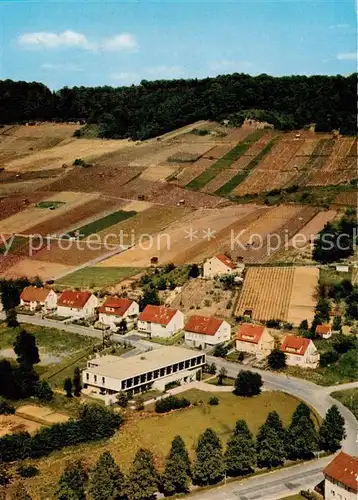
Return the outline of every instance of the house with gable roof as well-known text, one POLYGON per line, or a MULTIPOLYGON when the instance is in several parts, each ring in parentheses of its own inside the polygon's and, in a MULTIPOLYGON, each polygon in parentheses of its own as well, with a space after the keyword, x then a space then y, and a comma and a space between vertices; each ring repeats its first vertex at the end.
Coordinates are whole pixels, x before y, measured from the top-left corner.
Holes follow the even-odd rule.
POLYGON ((180 310, 156 305, 147 305, 143 311, 139 314, 137 327, 139 332, 145 333, 150 337, 161 337, 165 338, 170 336, 183 329, 184 325, 184 315, 180 310))
POLYGON ((204 262, 203 267, 203 277, 209 279, 218 276, 226 274, 241 274, 244 268, 244 264, 240 263, 236 264, 230 258, 224 254, 219 254, 209 259, 204 262))
POLYGON ((218 319, 214 317, 208 316, 192 315, 184 326, 185 336, 185 342, 189 345, 195 347, 208 348, 230 340, 231 336, 231 326, 227 321, 218 319))
POLYGON ((285 336, 285 338, 280 347, 280 350, 286 354, 286 361, 287 365, 294 366, 299 366, 303 368, 317 368, 319 365, 320 355, 311 339, 309 339, 292 335, 285 336))
POLYGON ((316 326, 315 333, 319 336, 324 339, 329 339, 332 335, 332 328, 330 324, 322 324, 316 326))
POLYGON ((52 289, 48 288, 38 287, 33 286, 29 286, 24 288, 20 296, 20 306, 21 306, 31 311, 35 311, 37 309, 43 309, 45 312, 50 311, 55 309, 57 304, 57 295, 52 289))
POLYGON ((110 327, 111 330, 114 330, 118 328, 119 324, 123 319, 127 319, 127 323, 133 322, 135 318, 139 315, 139 307, 138 303, 133 300, 127 298, 123 298, 109 297, 98 310, 99 314, 99 322, 105 325, 110 327))
POLYGON ((98 300, 96 296, 89 292, 86 291, 64 290, 58 299, 57 306, 57 315, 65 317, 71 317, 76 319, 83 318, 87 318, 95 315, 98 305, 98 300))
POLYGON ((256 325, 248 323, 244 323, 239 328, 236 335, 236 350, 240 352, 250 353, 255 355, 258 360, 268 356, 274 348, 274 339, 269 332, 267 328, 261 325, 256 325))
POLYGON ((325 492, 324 497, 327 500, 356 500, 358 492, 358 458, 347 454, 341 451, 325 468, 323 472, 325 478, 324 491, 325 492))

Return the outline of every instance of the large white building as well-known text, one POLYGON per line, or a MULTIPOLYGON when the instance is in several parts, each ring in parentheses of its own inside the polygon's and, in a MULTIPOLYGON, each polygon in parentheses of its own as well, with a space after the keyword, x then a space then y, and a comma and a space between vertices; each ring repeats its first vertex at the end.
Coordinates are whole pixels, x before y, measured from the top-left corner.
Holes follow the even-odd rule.
POLYGON ((328 465, 323 471, 325 478, 325 484, 324 488, 325 492, 324 497, 327 500, 356 500, 358 492, 358 458, 349 455, 341 451, 328 465))
POLYGON ((117 329, 121 321, 124 319, 129 323, 132 323, 139 313, 139 307, 138 303, 133 300, 125 298, 108 298, 98 310, 99 314, 99 322, 107 326, 112 330, 117 329))
POLYGON ((168 383, 174 381, 185 383, 195 380, 196 372, 201 371, 206 362, 205 354, 182 348, 171 346, 150 351, 127 358, 109 355, 92 359, 87 362, 87 367, 82 373, 83 386, 86 392, 104 395, 114 395, 120 391, 138 393, 152 389, 164 390, 168 383))
POLYGON ((216 345, 230 340, 231 336, 231 327, 229 323, 224 320, 220 320, 216 318, 196 315, 192 315, 185 325, 184 329, 185 333, 185 341, 189 346, 205 348, 214 346, 216 345))
POLYGON ((57 304, 57 315, 65 317, 71 317, 77 319, 90 317, 94 315, 98 306, 98 298, 89 292, 83 291, 69 290, 65 290, 58 299, 57 304))
POLYGON ((184 325, 184 315, 180 310, 169 308, 163 306, 147 305, 143 311, 139 314, 137 327, 139 332, 147 334, 150 337, 159 337, 166 338, 183 329, 184 325))

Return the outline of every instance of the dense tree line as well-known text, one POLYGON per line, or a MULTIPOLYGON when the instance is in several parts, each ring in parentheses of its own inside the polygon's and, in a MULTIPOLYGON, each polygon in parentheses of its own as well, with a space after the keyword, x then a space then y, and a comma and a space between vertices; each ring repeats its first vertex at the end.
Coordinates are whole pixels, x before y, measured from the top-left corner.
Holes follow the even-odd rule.
POLYGON ((340 129, 343 134, 356 134, 356 73, 349 76, 302 76, 274 77, 264 74, 253 77, 248 74, 221 75, 214 78, 147 81, 143 80, 139 85, 127 87, 65 87, 54 93, 40 83, 15 82, 8 80, 0 81, 0 121, 5 124, 35 120, 80 121, 98 125, 100 136, 110 138, 130 137, 136 140, 149 138, 199 120, 220 120, 231 116, 235 124, 240 124, 247 114, 273 123, 277 128, 286 129, 300 128, 311 123, 317 123, 317 130, 324 131, 340 129))
POLYGON ((185 494, 190 491, 191 483, 200 486, 204 486, 218 483, 227 475, 233 477, 242 476, 252 473, 257 469, 280 466, 287 460, 309 459, 320 449, 335 452, 340 446, 341 441, 344 437, 344 420, 335 405, 329 409, 320 429, 316 429, 309 408, 303 403, 299 403, 287 428, 283 426, 279 416, 275 411, 269 413, 265 422, 261 426, 255 439, 244 420, 238 420, 225 448, 216 432, 208 427, 199 437, 195 447, 195 455, 192 462, 183 439, 179 435, 174 438, 161 473, 157 470, 153 453, 145 449, 138 450, 126 476, 108 451, 103 453, 95 465, 89 469, 80 461, 68 464, 60 478, 57 494, 58 499, 85 499, 88 492, 93 500, 149 500, 157 498, 158 491, 167 496, 185 494))
POLYGON ((123 419, 118 413, 99 405, 81 405, 79 412, 79 416, 77 420, 72 419, 64 423, 58 423, 48 427, 44 427, 31 436, 28 432, 23 432, 16 434, 8 434, 0 438, 0 462, 11 462, 17 460, 23 460, 29 458, 39 458, 48 455, 52 452, 70 446, 85 442, 111 437, 121 424, 123 419))

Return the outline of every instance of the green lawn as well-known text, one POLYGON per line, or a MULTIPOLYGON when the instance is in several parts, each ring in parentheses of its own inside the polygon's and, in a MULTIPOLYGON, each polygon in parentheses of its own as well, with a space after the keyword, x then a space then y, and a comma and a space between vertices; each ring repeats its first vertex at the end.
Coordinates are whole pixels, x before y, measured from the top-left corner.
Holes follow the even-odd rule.
MULTIPOLYGON (((135 211, 126 211, 120 210, 110 214, 100 219, 94 221, 77 229, 79 233, 81 238, 97 233, 129 218, 133 217, 138 213, 135 211)), ((75 231, 69 233, 70 237, 75 235, 75 231)))
POLYGON ((289 496, 279 499, 282 500, 307 500, 302 495, 298 494, 290 496, 289 496))
MULTIPOLYGON (((229 377, 224 377, 222 385, 225 386, 233 386, 235 381, 234 379, 229 377)), ((214 377, 214 378, 207 380, 206 379, 206 383, 213 385, 218 385, 218 377, 214 377)))
POLYGON ((243 182, 250 173, 261 161, 269 152, 274 145, 275 139, 273 139, 263 148, 257 156, 253 158, 243 170, 239 172, 234 176, 226 183, 217 190, 215 194, 219 196, 226 196, 241 183, 243 182))
POLYGON ((54 209, 58 208, 61 206, 66 204, 65 202, 59 201, 41 201, 35 205, 36 208, 47 209, 53 208, 54 209))
POLYGON ((351 410, 354 415, 358 420, 358 388, 352 388, 354 389, 349 389, 341 391, 338 391, 331 393, 331 396, 339 401, 350 410, 351 410))
POLYGON ((57 280, 55 284, 62 289, 65 288, 75 288, 88 289, 101 288, 113 285, 140 272, 142 268, 134 268, 130 267, 126 268, 106 267, 86 267, 57 280))
POLYGON ((211 181, 221 171, 227 168, 230 168, 231 164, 238 159, 247 151, 251 144, 255 142, 263 135, 264 131, 262 130, 258 130, 248 135, 244 140, 240 142, 232 149, 226 154, 189 183, 185 187, 189 189, 195 190, 199 190, 211 181))
POLYGON ((168 338, 164 338, 158 337, 148 338, 149 341, 163 345, 167 345, 168 346, 176 344, 181 343, 184 337, 184 332, 178 332, 178 333, 168 338))

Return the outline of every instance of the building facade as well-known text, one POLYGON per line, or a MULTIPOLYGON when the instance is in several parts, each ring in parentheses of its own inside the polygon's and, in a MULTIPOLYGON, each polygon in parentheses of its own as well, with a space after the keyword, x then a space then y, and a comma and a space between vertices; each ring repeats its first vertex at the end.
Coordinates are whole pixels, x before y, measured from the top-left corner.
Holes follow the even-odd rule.
POLYGON ((190 346, 195 347, 200 347, 204 349, 230 340, 231 336, 231 327, 229 323, 224 320, 220 320, 216 318, 196 315, 192 315, 185 325, 184 329, 185 335, 185 343, 190 346))
POLYGON ((96 315, 96 310, 98 306, 98 298, 89 292, 84 292, 72 290, 65 290, 58 299, 57 306, 57 315, 65 317, 71 317, 75 319, 86 318, 96 315))
POLYGON ((220 275, 229 274, 239 274, 243 271, 244 265, 242 264, 235 264, 230 258, 223 254, 219 254, 204 262, 203 267, 203 278, 210 279, 220 275))
POLYGON ((143 311, 139 314, 137 326, 139 332, 147 334, 150 337, 157 337, 166 338, 171 336, 184 328, 184 315, 180 310, 169 308, 163 306, 147 305, 143 311))
POLYGON ((236 335, 236 349, 237 351, 255 355, 258 360, 268 356, 274 348, 274 339, 269 332, 264 326, 245 323, 240 326, 236 335))
POLYGON ((114 395, 121 391, 129 392, 134 394, 153 389, 164 390, 166 385, 171 382, 188 383, 195 380, 197 372, 201 372, 206 362, 205 354, 182 348, 169 346, 164 348, 157 349, 131 357, 125 358, 109 355, 92 359, 87 362, 87 368, 81 373, 85 391, 103 395, 114 395))
POLYGON ((123 319, 127 320, 127 325, 133 324, 134 320, 138 317, 139 313, 139 307, 138 303, 133 300, 125 298, 108 298, 104 303, 98 310, 99 314, 99 322, 107 326, 112 330, 116 330, 123 319))
POLYGON ((315 333, 319 336, 324 339, 329 339, 332 335, 332 328, 330 324, 322 324, 317 326, 315 330, 315 333))
POLYGON ((24 288, 20 296, 20 306, 21 306, 31 311, 35 311, 37 309, 42 309, 45 311, 51 311, 55 309, 57 305, 57 294, 51 289, 40 287, 29 286, 24 288))
POLYGON ((358 479, 358 458, 349 455, 341 451, 328 465, 323 471, 325 478, 325 483, 324 487, 325 493, 324 498, 327 500, 356 500, 358 491, 357 483, 358 479))
POLYGON ((286 364, 292 366, 299 366, 303 368, 317 368, 319 365, 320 355, 311 339, 290 335, 286 336, 283 342, 280 347, 280 350, 286 354, 286 364))

